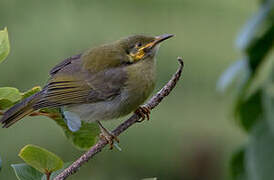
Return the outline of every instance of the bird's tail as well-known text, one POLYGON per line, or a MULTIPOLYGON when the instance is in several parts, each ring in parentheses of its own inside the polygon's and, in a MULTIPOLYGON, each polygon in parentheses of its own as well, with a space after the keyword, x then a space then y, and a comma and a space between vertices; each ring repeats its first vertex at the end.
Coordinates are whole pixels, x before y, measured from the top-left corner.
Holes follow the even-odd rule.
POLYGON ((36 110, 33 106, 40 98, 42 94, 42 91, 39 92, 31 96, 16 104, 5 112, 3 115, 2 119, 0 120, 1 124, 2 122, 3 128, 7 128, 24 117, 30 114, 36 110))

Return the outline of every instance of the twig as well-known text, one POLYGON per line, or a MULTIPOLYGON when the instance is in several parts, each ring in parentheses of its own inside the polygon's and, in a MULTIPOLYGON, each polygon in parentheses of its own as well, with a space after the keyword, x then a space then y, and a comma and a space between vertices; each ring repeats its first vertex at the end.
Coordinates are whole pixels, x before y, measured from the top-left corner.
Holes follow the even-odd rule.
MULTIPOLYGON (((93 146, 78 159, 74 162, 67 168, 57 176, 54 180, 63 180, 65 179, 79 170, 80 166, 81 166, 89 160, 96 154, 102 150, 107 144, 107 140, 101 139, 93 146)), ((182 70, 184 65, 183 61, 181 57, 177 57, 180 64, 180 66, 177 71, 165 86, 144 105, 146 107, 150 110, 154 108, 161 102, 163 98, 169 95, 169 94, 175 86, 181 75, 182 70)), ((116 136, 120 135, 123 132, 138 121, 141 117, 140 118, 137 114, 133 114, 130 118, 118 126, 112 133, 116 136)))

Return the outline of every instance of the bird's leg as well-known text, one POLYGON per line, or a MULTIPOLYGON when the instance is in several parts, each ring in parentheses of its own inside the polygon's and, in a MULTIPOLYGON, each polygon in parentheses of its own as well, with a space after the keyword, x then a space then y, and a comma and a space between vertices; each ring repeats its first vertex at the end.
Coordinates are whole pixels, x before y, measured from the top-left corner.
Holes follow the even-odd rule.
POLYGON ((145 120, 145 119, 149 120, 150 118, 150 109, 145 106, 140 106, 135 112, 141 119, 136 122, 141 122, 145 120))
POLYGON ((97 122, 99 126, 101 131, 100 138, 105 139, 110 145, 110 149, 113 149, 114 140, 118 143, 119 143, 119 139, 111 132, 104 127, 103 126, 100 122, 101 121, 97 121, 97 122))

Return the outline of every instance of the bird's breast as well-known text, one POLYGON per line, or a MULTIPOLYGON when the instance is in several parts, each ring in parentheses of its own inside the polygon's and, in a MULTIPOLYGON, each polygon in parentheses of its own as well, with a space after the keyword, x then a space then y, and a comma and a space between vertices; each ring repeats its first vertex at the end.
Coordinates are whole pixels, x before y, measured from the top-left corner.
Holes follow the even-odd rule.
POLYGON ((151 60, 144 60, 143 62, 139 62, 135 64, 128 66, 126 70, 128 75, 127 78, 128 78, 126 82, 124 91, 126 92, 128 97, 127 98, 122 104, 124 109, 124 113, 127 114, 138 108, 149 96, 152 92, 155 86, 156 76, 156 69, 155 62, 152 58, 151 60))

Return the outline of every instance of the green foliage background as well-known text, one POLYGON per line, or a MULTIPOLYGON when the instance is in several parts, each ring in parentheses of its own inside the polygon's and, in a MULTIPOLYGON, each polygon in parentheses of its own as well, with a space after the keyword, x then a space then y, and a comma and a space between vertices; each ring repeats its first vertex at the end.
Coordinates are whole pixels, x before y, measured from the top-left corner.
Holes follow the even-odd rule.
MULTIPOLYGON (((164 33, 173 33, 177 36, 162 45, 158 58, 158 89, 168 80, 177 67, 176 56, 183 56, 185 63, 185 69, 183 73, 183 79, 173 93, 153 112, 151 121, 143 123, 132 128, 120 137, 122 152, 106 150, 82 168, 81 172, 70 178, 80 180, 92 177, 96 179, 139 179, 147 177, 157 177, 161 179, 228 179, 228 162, 235 147, 243 143, 245 135, 234 123, 231 111, 231 93, 222 98, 216 91, 216 81, 225 68, 233 61, 242 56, 235 48, 234 40, 241 27, 257 8, 258 2, 254 0, 232 0, 228 1, 210 0, 156 0, 143 0, 129 1, 123 0, 109 1, 68 0, 52 1, 40 1, 0 0, 0 29, 8 26, 11 44, 11 51, 9 57, 0 66, 0 86, 18 87, 22 93, 36 85, 43 85, 47 81, 49 69, 63 59, 71 55, 77 54, 90 47, 106 42, 112 41, 124 36, 140 33, 156 35, 164 33)), ((0 174, 0 179, 16 179, 10 164, 23 162, 16 156, 22 147, 27 144, 35 144, 43 147, 57 154, 66 162, 76 159, 81 153, 66 140, 61 129, 55 122, 44 117, 29 117, 8 129, 0 129, 0 153, 2 161, 2 170, 0 174)), ((118 120, 111 122, 104 122, 106 126, 113 128, 122 121, 118 120)))

